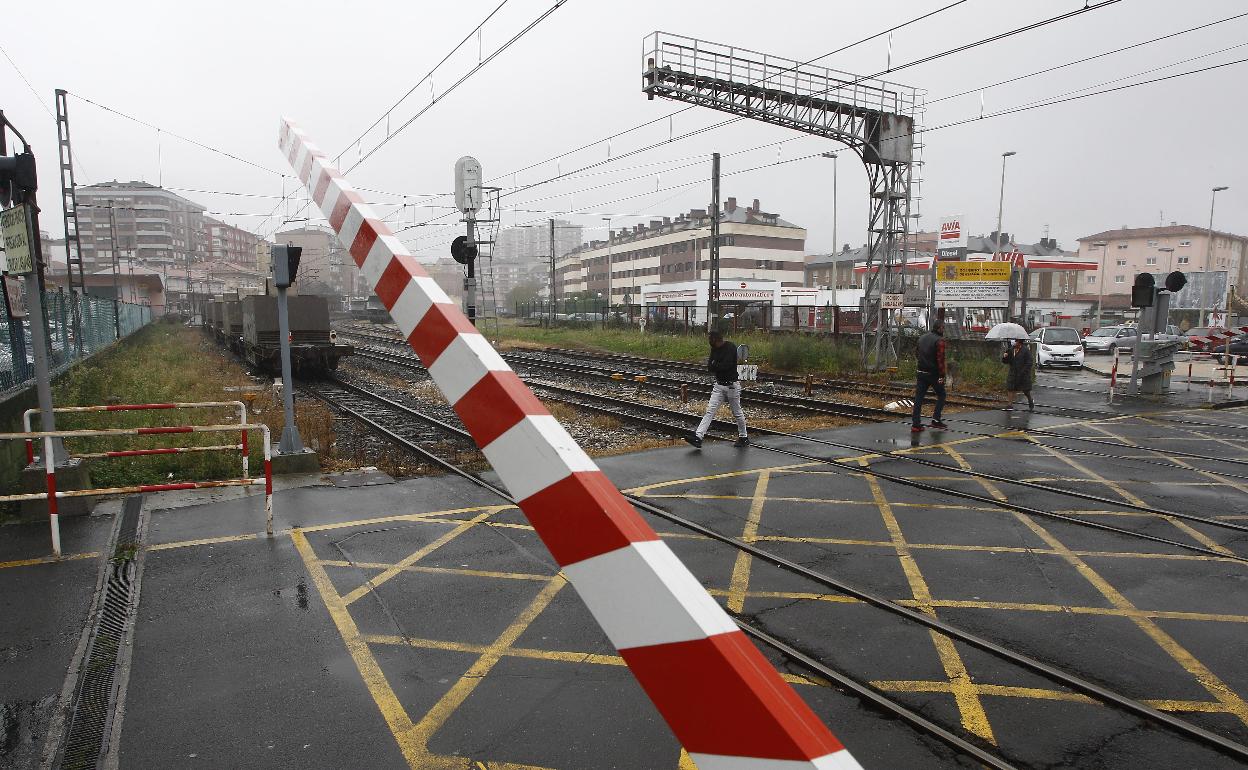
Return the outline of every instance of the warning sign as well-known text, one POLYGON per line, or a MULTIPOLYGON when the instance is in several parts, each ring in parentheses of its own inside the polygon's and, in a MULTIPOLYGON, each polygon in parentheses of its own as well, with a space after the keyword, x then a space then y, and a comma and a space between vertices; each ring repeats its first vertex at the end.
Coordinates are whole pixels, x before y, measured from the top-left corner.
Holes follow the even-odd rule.
POLYGON ((945 262, 938 265, 934 295, 935 304, 939 307, 983 308, 1007 307, 1012 266, 1009 262, 945 262))
POLYGON ((0 229, 2 229, 6 263, 3 267, 9 274, 23 274, 33 272, 34 268, 26 221, 25 205, 18 205, 0 212, 0 229))

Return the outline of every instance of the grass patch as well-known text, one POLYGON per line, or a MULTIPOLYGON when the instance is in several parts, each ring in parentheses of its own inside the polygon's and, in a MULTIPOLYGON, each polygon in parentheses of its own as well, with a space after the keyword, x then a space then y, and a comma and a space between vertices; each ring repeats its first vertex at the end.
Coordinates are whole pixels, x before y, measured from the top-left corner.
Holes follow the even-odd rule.
MULTIPOLYGON (((154 323, 71 371, 56 383, 53 396, 56 406, 243 400, 248 403, 248 422, 268 424, 275 442, 284 424, 282 407, 269 387, 254 393, 230 392, 226 388, 267 384, 249 377, 241 365, 200 331, 169 323, 154 323)), ((242 474, 239 453, 231 451, 214 451, 130 458, 92 460, 90 475, 95 487, 237 478, 242 474)), ((236 423, 239 417, 233 407, 222 408, 73 414, 57 415, 58 429, 167 426, 183 424, 236 423)), ((217 433, 79 438, 65 440, 71 454, 176 446, 206 446, 238 444, 239 433, 217 433)), ((333 448, 332 414, 320 403, 297 401, 296 422, 306 445, 325 451, 333 448)), ((263 448, 259 432, 249 435, 251 474, 262 474, 263 448)))
MULTIPOLYGON (((879 382, 889 379, 913 380, 915 367, 912 341, 904 341, 896 374, 867 373, 862 367, 860 342, 858 337, 836 338, 789 334, 771 334, 755 331, 728 332, 731 342, 750 345, 750 360, 764 370, 794 374, 805 374, 879 382)), ((702 335, 679 335, 614 328, 543 328, 504 323, 500 325, 499 346, 504 348, 562 347, 700 363, 705 361, 709 349, 702 335)), ((996 347, 978 342, 950 340, 949 362, 956 373, 958 389, 964 392, 997 393, 1003 389, 1004 373, 996 347)))

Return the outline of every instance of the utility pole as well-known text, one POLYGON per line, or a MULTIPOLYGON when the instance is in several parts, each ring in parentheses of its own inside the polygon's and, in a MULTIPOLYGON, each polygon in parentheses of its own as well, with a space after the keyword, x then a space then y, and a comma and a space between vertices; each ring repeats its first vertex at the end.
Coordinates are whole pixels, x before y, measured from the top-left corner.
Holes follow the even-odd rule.
POLYGON ((1198 326, 1204 328, 1206 321, 1206 311, 1209 306, 1209 285, 1211 281, 1211 264, 1213 248, 1213 226, 1214 208, 1217 192, 1230 189, 1224 185, 1212 188, 1209 225, 1207 233, 1208 241, 1202 286, 1200 316, 1198 326))
POLYGON ((712 157, 712 184, 710 272, 708 292, 708 332, 715 330, 719 312, 720 282, 720 227, 719 220, 720 198, 720 154, 716 152, 712 157))
POLYGON ((613 270, 611 237, 612 233, 611 228, 611 217, 602 218, 607 224, 608 247, 606 260, 607 264, 606 278, 607 286, 607 316, 610 317, 610 310, 613 304, 612 285, 612 274, 613 270))
POLYGON ((550 299, 549 322, 550 328, 553 328, 555 323, 556 279, 556 261, 555 238, 555 221, 553 218, 548 221, 549 235, 550 286, 550 299))
POLYGON ((119 304, 120 300, 119 275, 118 246, 115 211, 113 202, 110 198, 107 202, 109 209, 110 223, 111 255, 114 295, 113 301, 116 339, 121 339, 120 310, 119 304))

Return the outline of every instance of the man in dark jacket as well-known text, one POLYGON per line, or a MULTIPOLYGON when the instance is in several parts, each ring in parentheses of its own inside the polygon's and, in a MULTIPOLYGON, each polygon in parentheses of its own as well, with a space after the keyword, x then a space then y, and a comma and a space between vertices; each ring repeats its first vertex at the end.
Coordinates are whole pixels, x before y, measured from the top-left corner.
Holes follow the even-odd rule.
POLYGON ((707 334, 711 348, 706 368, 714 375, 715 380, 705 414, 694 434, 685 438, 688 443, 700 448, 714 418, 720 407, 726 400, 729 404, 737 426, 739 438, 733 445, 740 448, 748 446, 747 431, 745 416, 740 403, 741 388, 737 368, 737 345, 723 338, 722 332, 715 330, 707 334))
POLYGON ((912 415, 911 433, 919 433, 925 429, 920 420, 923 402, 929 389, 935 392, 936 398, 931 427, 944 430, 948 426, 942 422, 941 416, 946 397, 945 382, 946 370, 945 341, 943 337, 943 322, 938 320, 930 331, 920 337, 917 347, 916 386, 912 415))

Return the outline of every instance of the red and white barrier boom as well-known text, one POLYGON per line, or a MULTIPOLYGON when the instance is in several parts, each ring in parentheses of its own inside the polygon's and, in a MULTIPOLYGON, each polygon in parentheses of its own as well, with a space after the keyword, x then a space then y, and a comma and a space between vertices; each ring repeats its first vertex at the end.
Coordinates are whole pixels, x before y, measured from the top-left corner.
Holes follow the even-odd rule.
POLYGON ((696 764, 703 770, 772 770, 806 768, 848 770, 859 765, 539 401, 325 156, 293 123, 282 120, 279 146, 393 319, 593 615, 696 764))

